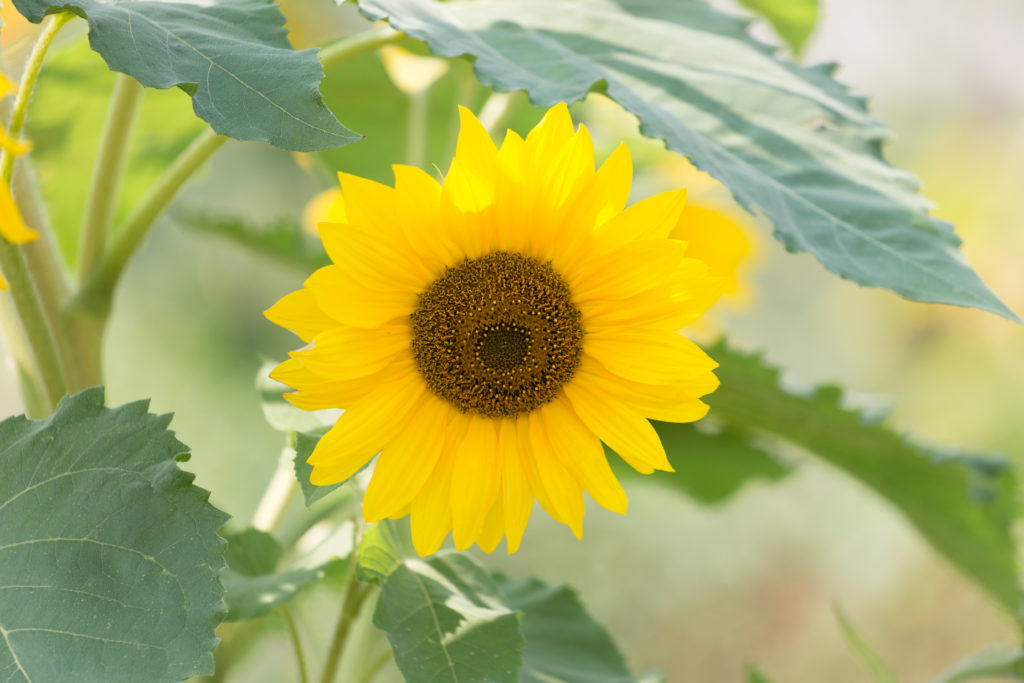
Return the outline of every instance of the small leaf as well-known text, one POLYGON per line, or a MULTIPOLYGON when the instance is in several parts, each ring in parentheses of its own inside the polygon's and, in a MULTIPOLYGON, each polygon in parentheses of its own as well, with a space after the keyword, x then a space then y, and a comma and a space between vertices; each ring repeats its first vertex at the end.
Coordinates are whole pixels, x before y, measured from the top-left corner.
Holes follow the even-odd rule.
POLYGON ((772 679, 770 679, 758 669, 754 667, 748 667, 747 674, 747 683, 773 683, 772 679))
POLYGON ((623 657, 606 631, 587 614, 574 591, 566 586, 552 587, 536 579, 513 581, 499 575, 496 580, 505 595, 508 606, 523 613, 522 630, 526 643, 518 683, 634 683, 663 680, 657 673, 634 678, 629 672, 623 657))
POLYGON ((1016 615, 1020 603, 1015 546, 1010 531, 1017 512, 1017 486, 1013 468, 1007 460, 934 452, 915 445, 878 422, 867 420, 857 412, 839 407, 839 392, 830 388, 799 396, 780 389, 778 371, 763 364, 759 358, 735 352, 720 344, 708 352, 721 364, 716 372, 722 384, 707 400, 714 413, 727 422, 772 434, 800 446, 852 476, 894 504, 918 530, 937 549, 1016 615))
POLYGON ((430 681, 434 683, 473 683, 480 682, 515 683, 522 660, 523 638, 520 632, 518 614, 503 604, 500 590, 488 574, 465 554, 437 555, 426 561, 416 558, 405 558, 384 581, 373 619, 373 624, 385 632, 391 644, 396 664, 407 681, 430 681))
POLYGON ((0 558, 0 673, 6 681, 123 680, 128 671, 135 680, 174 681, 213 672, 214 629, 224 614, 223 590, 216 576, 223 565, 220 539, 215 532, 228 517, 207 502, 208 492, 192 485, 193 475, 176 467, 189 451, 166 429, 171 417, 147 414, 147 402, 136 402, 113 409, 103 408, 104 389, 95 387, 61 401, 54 415, 38 422, 15 416, 0 423, 0 558))
POLYGON ((1007 680, 1024 681, 1024 654, 1020 646, 1015 647, 997 647, 972 656, 960 662, 950 670, 945 672, 935 679, 932 683, 961 683, 983 678, 987 680, 992 677, 1000 677, 1007 680))
POLYGON ((776 31, 784 40, 794 54, 799 56, 806 41, 813 31, 818 20, 819 10, 818 0, 740 0, 740 4, 762 16, 769 21, 776 31))
MULTIPOLYGON (((666 451, 674 472, 657 472, 643 477, 643 481, 650 481, 684 493, 704 504, 716 504, 724 501, 733 495, 746 483, 753 480, 777 481, 789 473, 790 468, 772 456, 753 446, 747 437, 732 428, 716 433, 703 433, 688 424, 653 422, 666 451)), ((637 473, 632 468, 620 467, 621 474, 629 476, 637 473)))
POLYGON ((18 10, 32 22, 40 22, 46 14, 68 10, 88 19, 90 46, 103 57, 110 69, 130 75, 147 87, 164 88, 179 86, 191 95, 196 115, 210 123, 215 132, 242 140, 266 141, 284 149, 307 151, 334 148, 357 141, 361 137, 340 124, 323 102, 318 87, 324 73, 314 50, 295 51, 288 41, 282 13, 270 0, 233 0, 207 5, 147 1, 55 0, 13 0, 18 10))
POLYGON ((229 566, 220 573, 225 587, 229 621, 253 619, 265 615, 277 606, 294 598, 302 588, 323 578, 329 573, 340 571, 346 565, 346 560, 334 557, 317 566, 309 567, 292 567, 278 572, 276 568, 282 553, 280 545, 270 534, 251 528, 235 534, 228 535, 225 556, 229 566))
POLYGON ((357 0, 361 11, 370 19, 387 19, 393 27, 426 42, 435 54, 448 57, 470 56, 480 82, 498 91, 527 90, 533 103, 544 108, 560 101, 573 103, 592 91, 601 91, 638 117, 642 135, 661 140, 727 186, 743 206, 760 208, 773 222, 775 236, 792 252, 810 251, 828 270, 862 285, 884 287, 910 299, 977 307, 1016 320, 1016 316, 984 285, 956 248, 959 242, 950 225, 927 215, 929 204, 917 195, 918 182, 910 175, 890 167, 880 149, 889 131, 867 114, 865 103, 832 79, 829 66, 806 69, 774 57, 773 50, 749 37, 746 21, 725 15, 698 1, 654 2, 647 0, 493 0, 486 2, 434 2, 430 0, 357 0))
POLYGON ((194 209, 180 209, 173 212, 174 217, 191 229, 223 237, 263 255, 306 271, 315 270, 330 263, 320 241, 304 231, 298 221, 280 220, 262 225, 254 224, 242 216, 224 215, 214 215, 208 212, 194 209))
MULTIPOLYGON (((314 468, 307 461, 320 439, 327 430, 323 429, 311 432, 295 432, 294 444, 295 454, 294 462, 295 474, 298 481, 307 507, 320 500, 328 494, 342 486, 345 482, 324 486, 318 486, 311 483, 310 478, 314 468)), ((366 465, 359 470, 365 469, 366 465)))

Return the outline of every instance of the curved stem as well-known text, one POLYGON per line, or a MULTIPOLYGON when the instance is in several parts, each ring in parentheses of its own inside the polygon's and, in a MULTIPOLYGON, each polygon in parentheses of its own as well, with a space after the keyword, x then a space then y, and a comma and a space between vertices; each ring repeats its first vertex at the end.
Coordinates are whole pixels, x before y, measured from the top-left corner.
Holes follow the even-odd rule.
POLYGON ((127 150, 143 90, 142 86, 133 78, 124 74, 117 74, 107 115, 101 135, 80 237, 79 262, 79 282, 83 283, 88 281, 103 256, 106 237, 111 227, 112 215, 115 208, 127 150))
POLYGON ((407 40, 408 36, 389 27, 385 26, 372 29, 343 39, 321 50, 319 57, 324 70, 331 68, 341 62, 377 49, 381 46, 401 42, 407 40))
POLYGON ((295 652, 301 683, 309 683, 308 672, 304 652, 298 632, 294 621, 286 604, 282 603, 279 608, 287 629, 295 652))
POLYGON ((355 574, 356 554, 353 550, 348 570, 345 593, 340 614, 329 649, 328 656, 320 683, 333 683, 344 646, 352 626, 353 621, 358 614, 362 603, 370 590, 360 586, 355 574))

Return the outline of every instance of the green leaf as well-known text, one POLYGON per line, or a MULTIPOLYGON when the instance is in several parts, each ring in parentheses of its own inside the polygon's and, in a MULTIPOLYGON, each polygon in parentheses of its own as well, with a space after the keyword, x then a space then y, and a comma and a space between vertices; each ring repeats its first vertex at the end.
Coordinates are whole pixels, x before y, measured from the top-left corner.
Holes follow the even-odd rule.
POLYGON ((147 87, 168 88, 178 85, 192 96, 194 112, 221 134, 243 140, 267 141, 280 148, 306 151, 332 148, 358 141, 361 137, 340 124, 323 102, 318 87, 324 73, 314 50, 295 51, 288 41, 282 13, 270 0, 232 0, 209 5, 140 1, 63 0, 13 0, 16 7, 29 20, 38 23, 49 13, 71 11, 89 20, 91 47, 102 56, 111 70, 129 74, 147 87))
POLYGON ((270 534, 250 528, 236 534, 228 535, 224 555, 229 567, 221 572, 221 578, 225 586, 228 609, 227 620, 247 620, 263 616, 279 605, 294 598, 302 588, 323 578, 330 572, 337 572, 346 565, 345 561, 337 558, 331 558, 327 562, 311 567, 294 567, 278 572, 277 567, 282 554, 281 546, 270 534))
POLYGON ((755 667, 748 667, 747 674, 747 683, 773 683, 771 679, 770 679, 755 667))
POLYGON ((932 683, 959 683, 984 678, 1000 677, 1007 680, 1024 681, 1024 653, 1018 645, 1014 648, 1008 647, 999 647, 979 653, 964 660, 935 679, 932 683))
POLYGON ((819 12, 819 0, 739 0, 741 5, 759 14, 769 21, 775 30, 785 41, 794 54, 799 55, 806 41, 813 31, 818 20, 819 12))
POLYGON ((438 683, 515 682, 521 664, 524 641, 520 631, 518 614, 503 604, 501 591, 489 575, 468 556, 460 554, 437 555, 426 561, 416 558, 405 558, 384 581, 373 619, 374 625, 385 632, 391 644, 396 664, 406 680, 438 683))
POLYGON ((606 631, 587 614, 573 590, 564 586, 552 587, 536 579, 513 581, 499 575, 497 580, 506 597, 506 605, 523 613, 522 630, 526 643, 518 683, 631 683, 662 679, 658 674, 637 677, 631 676, 622 656, 606 631))
MULTIPOLYGON (((684 493, 704 504, 720 503, 732 496, 745 484, 752 480, 776 481, 787 475, 791 469, 774 457, 752 445, 747 437, 734 429, 729 429, 716 433, 698 432, 691 424, 653 422, 675 472, 656 472, 651 475, 643 475, 643 480, 653 482, 684 493)), ((624 476, 640 476, 629 466, 616 466, 616 472, 624 476)), ((617 465, 621 462, 618 458, 611 460, 617 465)))
POLYGON ((277 261, 295 266, 303 271, 312 271, 331 263, 321 243, 317 238, 306 233, 297 220, 280 220, 264 225, 253 224, 242 216, 216 215, 193 209, 173 211, 173 216, 190 228, 198 231, 223 237, 277 261))
POLYGON ((361 581, 381 584, 402 562, 405 558, 414 556, 412 549, 403 540, 409 537, 408 520, 404 519, 400 521, 384 520, 372 524, 368 526, 359 543, 356 571, 357 578, 361 581))
POLYGON ((721 364, 716 373, 722 385, 707 399, 714 413, 728 422, 772 434, 798 445, 849 474, 894 504, 934 547, 986 589, 1016 616, 1021 602, 1014 546, 1010 530, 1017 511, 1015 475, 1010 463, 1004 459, 976 457, 931 451, 912 444, 877 421, 868 421, 858 412, 841 408, 839 389, 825 386, 805 395, 790 394, 779 387, 779 371, 763 364, 759 358, 734 352, 720 344, 708 352, 721 364))
MULTIPOLYGON (((314 467, 307 462, 319 440, 328 429, 324 428, 313 432, 296 432, 294 443, 295 455, 294 462, 295 474, 300 486, 307 507, 323 498, 328 494, 342 486, 345 482, 324 486, 318 486, 311 483, 310 478, 314 467)), ((368 464, 359 469, 360 473, 368 464)))
POLYGON ((214 629, 224 615, 223 590, 216 576, 222 567, 221 540, 215 532, 228 517, 207 502, 208 492, 192 485, 193 475, 180 470, 174 462, 187 459, 188 450, 167 428, 171 416, 148 415, 146 401, 105 409, 103 388, 94 388, 63 400, 52 417, 38 422, 15 416, 0 423, 0 567, 0 678, 6 681, 123 680, 174 681, 213 672, 214 629))
POLYGON ((1016 320, 1014 314, 989 291, 955 248, 960 243, 949 225, 927 216, 928 204, 917 195, 915 178, 886 164, 880 146, 889 133, 866 113, 865 104, 831 79, 829 66, 806 69, 773 57, 771 49, 753 40, 746 32, 747 22, 723 14, 696 0, 504 0, 440 3, 427 0, 358 0, 362 12, 371 19, 387 19, 394 27, 428 43, 433 52, 445 57, 470 56, 480 81, 500 91, 527 90, 536 106, 579 100, 592 90, 601 90, 639 118, 641 132, 666 144, 724 183, 743 205, 759 207, 774 223, 775 234, 790 251, 809 251, 832 272, 862 285, 884 287, 912 299, 979 307, 1016 320))
POLYGON ((835 606, 834 611, 844 637, 849 645, 871 673, 873 680, 877 683, 898 683, 898 680, 885 662, 864 639, 846 615, 839 607, 835 606))

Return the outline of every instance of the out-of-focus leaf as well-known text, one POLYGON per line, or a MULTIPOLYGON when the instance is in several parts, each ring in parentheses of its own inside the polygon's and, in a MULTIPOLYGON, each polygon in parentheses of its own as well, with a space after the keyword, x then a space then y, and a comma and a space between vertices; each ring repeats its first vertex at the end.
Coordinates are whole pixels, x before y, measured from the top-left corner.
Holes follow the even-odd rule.
POLYGON ((835 606, 834 611, 842 632, 848 644, 865 666, 871 673, 873 680, 877 683, 900 683, 889 667, 860 634, 856 628, 846 615, 839 607, 835 606))
POLYGON ((755 667, 749 667, 747 671, 747 683, 773 683, 772 679, 770 679, 755 667))
MULTIPOLYGON (((732 496, 748 481, 777 481, 791 471, 788 466, 751 444, 748 438, 733 429, 727 429, 718 433, 701 433, 688 424, 653 422, 675 472, 658 472, 643 476, 643 481, 650 481, 682 492, 705 504, 720 503, 732 496)), ((616 471, 625 476, 637 474, 632 468, 621 466, 616 471)))
POLYGON ((223 590, 216 576, 223 565, 220 539, 215 532, 228 517, 207 502, 208 492, 192 485, 193 475, 181 471, 175 462, 187 459, 188 449, 166 429, 171 417, 147 414, 147 402, 136 402, 113 409, 103 408, 104 389, 94 388, 63 400, 54 415, 38 422, 15 416, 0 425, 0 556, 0 678, 7 681, 118 680, 177 681, 213 670, 214 629, 224 614, 223 590))
POLYGON ((148 1, 50 0, 13 0, 16 7, 28 20, 39 23, 49 12, 72 11, 90 21, 90 46, 102 56, 111 70, 129 74, 145 86, 162 89, 179 86, 192 96, 194 111, 218 133, 238 139, 265 141, 284 149, 303 150, 329 149, 357 141, 361 137, 340 124, 324 103, 318 89, 323 73, 315 50, 294 51, 288 41, 283 17, 277 6, 267 0, 233 0, 207 5, 148 1))
POLYGON ((818 0, 739 0, 743 6, 763 16, 783 39, 795 55, 799 55, 806 41, 813 31, 818 20, 819 10, 818 0))
POLYGON ((1008 647, 1000 647, 985 651, 965 659, 936 678, 932 683, 959 683, 978 679, 995 677, 1007 680, 1024 681, 1024 653, 1019 646, 1014 648, 1008 647))
POLYGON ((223 237, 275 260, 295 266, 303 271, 312 271, 329 264, 329 260, 319 240, 305 232, 298 221, 281 220, 259 226, 240 216, 220 216, 193 209, 182 209, 174 212, 174 216, 187 226, 198 231, 223 237))
POLYGON ((513 581, 503 576, 497 576, 498 583, 505 596, 505 603, 510 607, 523 613, 521 629, 526 641, 522 667, 518 679, 519 683, 651 683, 664 680, 660 674, 653 673, 635 677, 631 675, 621 654, 605 629, 587 614, 574 591, 566 586, 552 587, 536 579, 513 581))
POLYGON ((221 579, 226 590, 226 600, 228 607, 227 620, 245 620, 257 618, 266 614, 279 605, 293 599, 302 588, 324 578, 329 572, 337 573, 343 570, 346 562, 339 558, 328 559, 325 563, 312 567, 293 567, 277 571, 282 552, 280 545, 270 534, 250 528, 236 534, 227 535, 227 543, 224 554, 228 567, 221 572, 221 579))
POLYGON ((917 180, 885 163, 880 147, 888 132, 867 114, 864 100, 852 96, 830 77, 831 67, 807 69, 774 58, 772 50, 748 37, 745 21, 717 12, 699 0, 502 0, 440 3, 429 0, 358 0, 362 12, 371 19, 387 19, 392 26, 428 43, 434 54, 451 57, 470 55, 480 81, 500 91, 525 89, 538 107, 577 100, 599 89, 638 117, 643 135, 666 140, 668 148, 688 156, 697 167, 723 182, 743 205, 759 207, 774 223, 775 234, 790 251, 808 251, 833 272, 862 285, 884 287, 909 298, 982 308, 1016 320, 1014 314, 989 291, 956 249, 959 242, 950 225, 927 216, 928 203, 916 194, 917 180))
POLYGON ((840 408, 840 390, 826 386, 803 396, 781 390, 778 370, 765 365, 758 357, 737 353, 720 344, 708 352, 721 364, 716 372, 722 384, 707 400, 714 412, 727 422, 768 433, 800 446, 851 475, 895 505, 936 549, 975 580, 1016 616, 1020 602, 1015 549, 1010 530, 1017 511, 1017 485, 1011 464, 1003 459, 938 453, 917 446, 878 422, 869 421, 856 411, 840 408))

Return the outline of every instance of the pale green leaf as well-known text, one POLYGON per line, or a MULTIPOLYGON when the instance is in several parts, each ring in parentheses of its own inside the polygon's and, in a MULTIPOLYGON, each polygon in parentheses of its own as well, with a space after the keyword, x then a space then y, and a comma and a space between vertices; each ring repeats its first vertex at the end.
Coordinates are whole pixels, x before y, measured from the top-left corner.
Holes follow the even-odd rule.
POLYGON ((974 680, 995 678, 1011 681, 1024 681, 1024 653, 1019 645, 1015 647, 997 647, 977 654, 965 659, 935 679, 932 683, 961 683, 974 680))
POLYGON ((742 5, 764 17, 784 40, 794 54, 800 54, 805 43, 813 31, 818 20, 819 10, 818 0, 739 0, 742 5))
POLYGON ((147 402, 138 402, 112 409, 103 408, 104 390, 96 387, 62 401, 53 417, 36 422, 17 416, 0 423, 0 558, 0 681, 125 680, 176 681, 213 670, 214 628, 224 615, 223 589, 216 576, 223 565, 218 529, 228 517, 207 502, 208 492, 192 485, 193 475, 181 471, 174 461, 187 459, 187 449, 166 429, 171 417, 147 414, 147 402))
POLYGON ((754 667, 749 667, 747 671, 747 683, 774 683, 758 669, 754 667))
POLYGON ((358 550, 358 560, 356 568, 357 578, 361 581, 379 583, 386 579, 403 561, 407 557, 412 557, 416 553, 408 546, 409 532, 409 523, 407 518, 399 521, 383 520, 369 525, 361 538, 358 550))
POLYGON ((790 251, 808 251, 834 273, 863 285, 885 287, 911 299, 978 307, 1015 319, 1014 314, 989 291, 956 249, 959 241, 949 225, 927 216, 928 204, 916 194, 917 181, 885 163, 880 146, 888 132, 867 114, 865 104, 830 78, 830 67, 807 69, 774 58, 772 50, 748 37, 746 22, 715 11, 699 0, 504 0, 440 3, 429 0, 358 0, 362 12, 371 19, 386 19, 396 28, 427 42, 433 52, 445 57, 470 56, 479 80, 499 91, 526 90, 537 106, 578 100, 594 89, 605 93, 639 118, 643 135, 665 140, 668 148, 686 155, 701 169, 723 182, 743 205, 759 207, 774 223, 774 233, 790 251))
POLYGON ((208 5, 146 1, 54 0, 14 0, 15 7, 32 22, 40 22, 48 12, 72 11, 90 21, 90 46, 102 56, 111 70, 129 74, 147 87, 164 88, 179 86, 191 95, 196 114, 210 123, 215 132, 239 139, 266 141, 283 149, 316 150, 332 148, 358 141, 361 137, 340 124, 324 103, 318 89, 323 73, 315 50, 295 51, 288 41, 282 13, 270 0, 232 0, 208 5))
POLYGON ((856 411, 840 407, 840 390, 827 386, 802 396, 780 389, 778 372, 756 357, 739 354, 720 344, 708 352, 721 364, 716 371, 722 385, 706 399, 720 419, 751 429, 756 429, 796 444, 855 478, 895 505, 930 543, 1016 615, 1020 602, 1015 549, 1010 529, 1017 511, 1017 484, 1011 464, 1005 460, 931 451, 916 445, 877 421, 869 421, 856 411))
POLYGON ((280 262, 295 266, 304 271, 312 271, 331 263, 321 243, 316 237, 304 231, 297 217, 293 220, 279 220, 264 224, 257 224, 242 216, 228 215, 219 215, 195 209, 181 209, 173 212, 173 216, 191 229, 221 237, 280 262))

